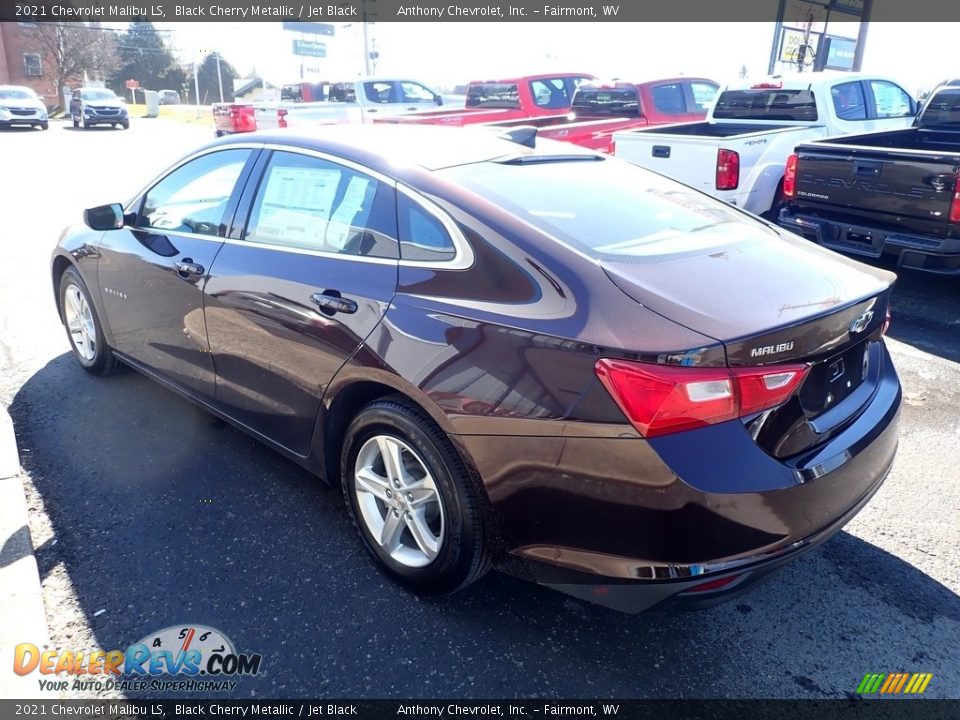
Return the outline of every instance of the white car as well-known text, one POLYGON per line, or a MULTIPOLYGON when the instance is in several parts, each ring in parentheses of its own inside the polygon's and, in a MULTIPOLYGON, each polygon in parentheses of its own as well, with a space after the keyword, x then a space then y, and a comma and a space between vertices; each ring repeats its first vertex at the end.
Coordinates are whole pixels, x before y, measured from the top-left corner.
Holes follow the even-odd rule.
POLYGON ((47 130, 49 126, 47 109, 43 102, 31 88, 23 86, 0 85, 0 127, 6 127, 21 125, 37 127, 43 130, 47 130))

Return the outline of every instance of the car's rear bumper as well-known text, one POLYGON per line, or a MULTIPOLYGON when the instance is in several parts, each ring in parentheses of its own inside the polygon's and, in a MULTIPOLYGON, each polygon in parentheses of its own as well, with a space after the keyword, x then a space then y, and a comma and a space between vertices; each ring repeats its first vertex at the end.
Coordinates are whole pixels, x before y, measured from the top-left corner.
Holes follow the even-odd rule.
POLYGON ((886 255, 895 257, 898 266, 921 271, 945 275, 960 275, 960 238, 941 238, 889 229, 877 224, 865 223, 861 221, 845 222, 837 218, 827 218, 789 208, 781 210, 778 221, 781 226, 807 239, 839 252, 874 258, 886 255))
POLYGON ((635 612, 660 604, 699 605, 727 600, 792 558, 838 531, 875 494, 891 467, 897 449, 901 388, 886 351, 881 379, 869 401, 830 440, 795 457, 778 460, 762 451, 739 420, 651 440, 622 437, 516 437, 458 436, 475 462, 486 487, 506 560, 500 564, 504 570, 600 604, 635 612), (729 584, 695 593, 698 585, 734 577, 729 584))

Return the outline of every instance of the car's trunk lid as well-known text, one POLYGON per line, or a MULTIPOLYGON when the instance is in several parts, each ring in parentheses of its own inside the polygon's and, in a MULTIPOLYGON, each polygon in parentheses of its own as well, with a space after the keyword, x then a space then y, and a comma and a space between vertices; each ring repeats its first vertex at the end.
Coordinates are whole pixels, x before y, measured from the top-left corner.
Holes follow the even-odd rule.
POLYGON ((894 274, 865 266, 789 235, 781 236, 766 227, 724 222, 689 238, 698 249, 664 255, 617 259, 605 258, 600 262, 608 276, 626 294, 660 315, 725 344, 728 365, 738 367, 809 362, 811 369, 798 395, 808 420, 835 408, 856 390, 865 377, 863 362, 867 337, 876 336, 885 322, 889 290, 894 274))

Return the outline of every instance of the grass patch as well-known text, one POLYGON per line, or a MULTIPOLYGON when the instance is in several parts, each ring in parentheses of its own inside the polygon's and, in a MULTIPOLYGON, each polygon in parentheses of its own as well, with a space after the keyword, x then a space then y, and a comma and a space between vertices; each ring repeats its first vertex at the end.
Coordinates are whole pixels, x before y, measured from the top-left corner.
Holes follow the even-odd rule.
MULTIPOLYGON (((209 105, 205 106, 201 105, 199 111, 200 117, 196 118, 197 108, 193 105, 160 105, 159 110, 159 118, 185 123, 213 127, 212 109, 209 105)), ((128 103, 127 107, 131 118, 145 118, 146 112, 146 106, 142 104, 132 104, 128 103)))

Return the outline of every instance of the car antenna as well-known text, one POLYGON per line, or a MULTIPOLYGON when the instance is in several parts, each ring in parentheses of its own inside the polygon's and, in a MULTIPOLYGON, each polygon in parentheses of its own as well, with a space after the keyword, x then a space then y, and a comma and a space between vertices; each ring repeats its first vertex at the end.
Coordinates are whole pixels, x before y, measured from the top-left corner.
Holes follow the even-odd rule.
POLYGON ((519 126, 505 131, 499 135, 501 138, 532 148, 536 148, 537 127, 533 126, 519 126))

